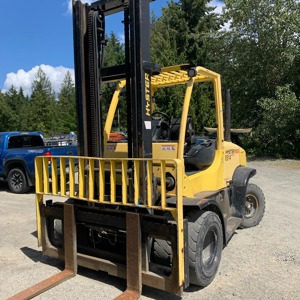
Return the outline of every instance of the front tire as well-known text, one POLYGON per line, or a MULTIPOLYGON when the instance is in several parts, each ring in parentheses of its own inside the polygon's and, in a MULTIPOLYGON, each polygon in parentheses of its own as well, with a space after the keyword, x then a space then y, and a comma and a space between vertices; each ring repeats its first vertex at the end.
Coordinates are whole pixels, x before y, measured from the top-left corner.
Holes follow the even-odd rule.
POLYGON ((223 246, 223 232, 221 222, 217 214, 210 211, 192 211, 187 214, 187 217, 189 222, 188 226, 189 238, 189 247, 188 251, 189 255, 189 265, 190 283, 203 287, 208 286, 213 280, 216 275, 220 263, 223 246))
POLYGON ((8 185, 12 193, 22 194, 27 192, 30 190, 30 186, 28 185, 26 176, 23 170, 18 168, 15 168, 11 170, 8 175, 8 185))
POLYGON ((171 267, 173 258, 171 244, 169 241, 158 239, 153 239, 152 252, 153 261, 158 264, 168 267, 171 267))
POLYGON ((249 183, 247 187, 246 193, 245 208, 245 213, 244 218, 240 225, 240 228, 248 228, 253 227, 258 225, 262 219, 264 215, 265 209, 265 199, 264 195, 262 191, 257 185, 249 183))

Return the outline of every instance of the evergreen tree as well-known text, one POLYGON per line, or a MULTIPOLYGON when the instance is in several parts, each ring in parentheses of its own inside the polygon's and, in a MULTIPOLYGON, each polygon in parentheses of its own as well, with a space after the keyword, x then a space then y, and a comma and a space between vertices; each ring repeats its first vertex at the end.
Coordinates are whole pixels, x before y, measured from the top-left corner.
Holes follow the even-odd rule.
POLYGON ((63 133, 68 133, 71 131, 77 131, 76 113, 75 90, 74 83, 71 76, 70 72, 67 72, 64 79, 60 89, 58 105, 59 117, 59 131, 63 133))
POLYGON ((0 92, 0 131, 9 131, 11 126, 12 122, 13 115, 11 110, 2 92, 0 92))
MULTIPOLYGON (((191 63, 196 65, 207 66, 212 55, 209 50, 210 41, 209 39, 215 31, 219 29, 221 25, 221 21, 218 15, 212 11, 214 8, 209 6, 210 0, 180 0, 177 2, 171 1, 167 8, 163 9, 162 16, 158 19, 153 16, 152 21, 155 25, 151 43, 151 47, 152 61, 163 66, 191 63)), ((209 126, 213 123, 215 111, 211 109, 211 88, 199 86, 195 86, 189 114, 193 117, 194 128, 198 131, 202 131, 204 126, 209 126)), ((171 116, 180 116, 181 99, 184 97, 184 87, 174 87, 167 90, 158 91, 157 96, 157 100, 158 108, 166 112, 171 116)))
POLYGON ((211 0, 179 0, 177 3, 172 0, 168 5, 168 7, 163 9, 162 16, 157 19, 153 16, 151 21, 155 23, 154 32, 152 38, 152 57, 154 61, 163 66, 186 63, 192 63, 197 65, 206 66, 208 60, 210 56, 206 44, 209 36, 219 29, 222 24, 218 14, 213 12, 214 8, 208 5, 211 0))
POLYGON ((125 59, 124 44, 121 44, 121 43, 113 32, 112 31, 109 37, 107 37, 107 46, 105 47, 104 56, 104 67, 114 66, 118 65, 123 64, 125 63, 125 59))
MULTIPOLYGON (((110 35, 107 39, 107 46, 105 47, 104 58, 104 64, 103 62, 104 67, 109 67, 124 64, 125 60, 124 43, 123 45, 112 31, 110 35)), ((114 91, 115 87, 114 85, 102 84, 102 109, 105 120, 109 107, 114 91)), ((121 121, 121 126, 123 130, 126 125, 126 104, 123 97, 119 102, 118 109, 121 121)), ((114 130, 117 130, 117 126, 115 126, 114 130)), ((117 119, 115 123, 117 125, 117 119)))
POLYGON ((49 79, 41 68, 39 68, 36 74, 36 78, 32 85, 32 91, 30 105, 30 111, 29 113, 30 117, 30 121, 29 130, 43 131, 44 135, 48 135, 54 132, 54 133, 58 131, 58 116, 57 105, 54 92, 52 88, 51 83, 49 79))
POLYGON ((11 86, 11 87, 5 95, 5 98, 10 109, 12 113, 11 118, 11 122, 9 127, 8 130, 13 131, 26 131, 27 129, 27 116, 28 110, 27 106, 28 102, 28 98, 24 96, 22 88, 20 88, 18 92, 14 87, 15 86, 11 86))

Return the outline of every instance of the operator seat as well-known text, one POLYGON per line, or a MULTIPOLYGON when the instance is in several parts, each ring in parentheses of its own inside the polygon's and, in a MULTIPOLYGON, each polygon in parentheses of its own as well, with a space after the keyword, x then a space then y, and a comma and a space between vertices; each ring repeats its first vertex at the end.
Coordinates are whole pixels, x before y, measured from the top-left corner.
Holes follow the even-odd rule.
POLYGON ((170 139, 170 127, 167 122, 161 119, 159 120, 152 120, 151 126, 152 124, 152 140, 153 142, 162 141, 169 141, 170 139))
MULTIPOLYGON (((190 148, 190 147, 196 143, 196 139, 194 133, 194 131, 192 125, 192 118, 188 118, 187 120, 185 138, 185 147, 184 152, 186 153, 190 148)), ((177 117, 179 118, 173 118, 171 119, 170 132, 170 140, 173 141, 178 141, 179 137, 180 126, 181 122, 181 118, 177 117)))
POLYGON ((211 165, 213 162, 215 155, 216 145, 216 141, 211 139, 202 139, 196 144, 191 147, 188 152, 184 155, 184 159, 186 171, 194 171, 201 170, 211 165))

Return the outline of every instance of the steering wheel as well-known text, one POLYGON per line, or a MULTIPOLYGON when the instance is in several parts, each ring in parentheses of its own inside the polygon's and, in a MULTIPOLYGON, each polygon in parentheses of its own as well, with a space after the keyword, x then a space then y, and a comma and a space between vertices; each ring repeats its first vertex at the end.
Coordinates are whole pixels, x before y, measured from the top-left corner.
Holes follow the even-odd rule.
POLYGON ((152 119, 155 120, 160 120, 165 119, 166 122, 167 120, 167 122, 170 127, 171 122, 171 118, 165 113, 160 111, 156 111, 152 113, 152 119), (155 117, 155 115, 160 115, 157 117, 155 117))

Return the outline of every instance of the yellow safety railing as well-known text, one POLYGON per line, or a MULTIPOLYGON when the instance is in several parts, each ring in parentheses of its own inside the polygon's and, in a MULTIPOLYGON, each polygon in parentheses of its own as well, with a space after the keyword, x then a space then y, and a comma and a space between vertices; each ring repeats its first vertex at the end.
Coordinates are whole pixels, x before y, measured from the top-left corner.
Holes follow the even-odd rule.
POLYGON ((36 190, 36 197, 38 229, 38 233, 40 238, 40 222, 39 207, 43 200, 43 195, 52 195, 81 200, 101 204, 145 208, 157 210, 170 211, 177 222, 178 239, 179 285, 182 286, 184 279, 184 256, 183 217, 182 192, 183 184, 183 165, 181 160, 177 159, 162 159, 162 160, 143 158, 124 158, 120 159, 116 158, 109 159, 105 158, 77 157, 40 156, 36 157, 35 164, 36 190), (167 204, 166 175, 166 170, 170 167, 175 170, 175 186, 176 206, 167 204), (154 175, 160 179, 160 203, 153 203, 153 179, 154 175), (145 170, 146 178, 140 177, 140 170, 142 166, 145 170), (144 195, 145 200, 141 200, 141 186, 146 188, 144 195))

